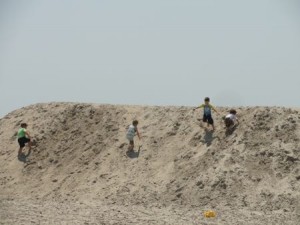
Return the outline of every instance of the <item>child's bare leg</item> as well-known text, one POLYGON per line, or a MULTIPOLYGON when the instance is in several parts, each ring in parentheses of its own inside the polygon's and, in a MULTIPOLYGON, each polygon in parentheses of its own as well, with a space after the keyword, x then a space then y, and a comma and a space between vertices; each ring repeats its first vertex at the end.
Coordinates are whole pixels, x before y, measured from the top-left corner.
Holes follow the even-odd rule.
POLYGON ((18 152, 18 156, 20 156, 22 153, 23 147, 20 147, 18 152))
POLYGON ((128 150, 131 151, 134 149, 134 143, 135 142, 131 141, 130 140, 128 150))

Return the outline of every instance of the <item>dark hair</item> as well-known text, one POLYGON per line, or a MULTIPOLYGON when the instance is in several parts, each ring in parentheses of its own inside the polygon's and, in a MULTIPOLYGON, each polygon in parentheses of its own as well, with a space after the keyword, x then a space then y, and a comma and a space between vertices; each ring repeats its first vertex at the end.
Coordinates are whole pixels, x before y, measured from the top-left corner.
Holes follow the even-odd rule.
POLYGON ((230 114, 234 114, 235 115, 237 113, 235 109, 231 109, 229 112, 230 114))
POLYGON ((138 125, 138 120, 135 120, 131 123, 134 125, 138 125))
POLYGON ((204 101, 208 101, 209 103, 210 99, 209 97, 205 97, 204 101))
POLYGON ((21 123, 21 127, 24 128, 28 126, 26 123, 21 123))

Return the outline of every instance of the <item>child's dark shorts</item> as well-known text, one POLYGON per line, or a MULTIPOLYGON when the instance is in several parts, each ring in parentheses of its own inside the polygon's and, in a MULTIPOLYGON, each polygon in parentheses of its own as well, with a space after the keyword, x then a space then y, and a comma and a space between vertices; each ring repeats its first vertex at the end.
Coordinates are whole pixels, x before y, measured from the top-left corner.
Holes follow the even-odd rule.
POLYGON ((31 141, 29 140, 31 139, 24 137, 20 138, 18 140, 19 145, 21 148, 25 147, 25 144, 31 141))
POLYGON ((225 118, 225 126, 228 128, 233 125, 234 125, 234 121, 229 118, 225 118))
POLYGON ((203 122, 207 122, 212 125, 214 124, 214 122, 212 116, 213 115, 208 115, 204 114, 203 117, 203 122))

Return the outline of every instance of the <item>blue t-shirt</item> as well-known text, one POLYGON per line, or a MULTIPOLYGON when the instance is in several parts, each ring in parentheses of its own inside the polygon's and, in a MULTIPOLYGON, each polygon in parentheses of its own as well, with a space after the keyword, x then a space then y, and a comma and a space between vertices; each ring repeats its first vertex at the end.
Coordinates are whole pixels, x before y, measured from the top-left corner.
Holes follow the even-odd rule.
POLYGON ((203 104, 201 105, 200 106, 201 109, 203 106, 204 111, 204 115, 209 116, 212 114, 211 110, 215 108, 210 104, 203 104))

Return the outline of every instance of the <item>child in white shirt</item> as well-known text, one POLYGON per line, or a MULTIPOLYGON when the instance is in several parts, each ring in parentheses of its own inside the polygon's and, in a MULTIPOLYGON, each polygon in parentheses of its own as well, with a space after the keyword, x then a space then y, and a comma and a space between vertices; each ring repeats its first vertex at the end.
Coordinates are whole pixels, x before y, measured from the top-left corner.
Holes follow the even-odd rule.
POLYGON ((137 134, 139 138, 140 139, 141 139, 137 126, 138 125, 138 121, 136 120, 135 119, 132 123, 132 125, 130 125, 127 131, 126 137, 129 141, 129 145, 128 149, 129 151, 133 151, 134 147, 134 138, 135 134, 137 134))
POLYGON ((237 118, 236 114, 237 114, 236 110, 232 109, 231 109, 228 115, 226 115, 224 120, 226 128, 232 128, 234 126, 239 124, 238 118, 237 118))

